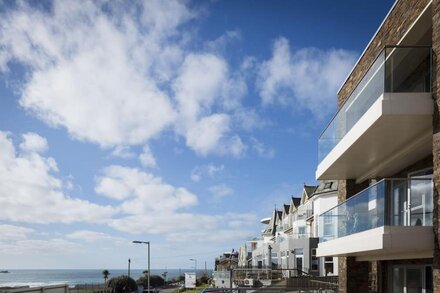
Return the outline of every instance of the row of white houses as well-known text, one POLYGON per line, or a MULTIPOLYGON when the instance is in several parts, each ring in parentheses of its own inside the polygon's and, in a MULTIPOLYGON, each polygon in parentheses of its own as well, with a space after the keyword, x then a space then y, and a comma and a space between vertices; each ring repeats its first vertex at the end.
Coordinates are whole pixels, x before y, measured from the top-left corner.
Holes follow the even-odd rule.
POLYGON ((338 269, 337 257, 327 257, 317 258, 316 251, 319 241, 318 233, 332 228, 331 226, 327 227, 325 222, 319 219, 319 215, 338 204, 338 181, 320 181, 318 186, 304 186, 300 197, 291 197, 289 204, 284 204, 280 210, 275 209, 270 217, 262 219, 261 223, 265 225, 259 237, 244 243, 240 249, 238 266, 243 268, 278 269, 283 269, 286 276, 294 274, 307 274, 323 276, 337 275, 338 269))

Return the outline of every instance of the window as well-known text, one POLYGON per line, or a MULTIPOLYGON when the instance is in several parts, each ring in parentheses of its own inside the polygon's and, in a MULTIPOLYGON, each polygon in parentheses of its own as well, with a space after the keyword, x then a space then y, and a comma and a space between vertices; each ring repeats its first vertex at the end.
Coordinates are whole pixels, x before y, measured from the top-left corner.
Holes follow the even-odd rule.
POLYGON ((311 249, 311 270, 314 271, 318 271, 319 267, 319 260, 316 256, 316 248, 312 248, 314 249, 311 249))
POLYGON ((324 216, 323 218, 324 222, 323 233, 324 237, 329 237, 333 235, 333 219, 329 216, 324 216))
POLYGON ((333 183, 334 182, 326 182, 324 186, 324 189, 330 189, 332 187, 333 183))
POLYGON ((326 276, 329 275, 333 275, 334 273, 333 257, 325 257, 324 260, 324 271, 326 276))

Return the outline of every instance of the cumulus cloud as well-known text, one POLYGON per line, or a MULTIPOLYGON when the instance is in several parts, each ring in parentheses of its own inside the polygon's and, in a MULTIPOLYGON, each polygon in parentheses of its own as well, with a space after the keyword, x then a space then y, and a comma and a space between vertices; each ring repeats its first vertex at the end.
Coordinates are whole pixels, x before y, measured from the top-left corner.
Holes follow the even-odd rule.
POLYGON ((333 100, 342 81, 343 81, 355 62, 357 57, 356 53, 340 49, 331 49, 326 51, 314 48, 306 48, 293 52, 291 51, 289 43, 287 39, 280 37, 273 43, 272 57, 261 64, 258 76, 257 84, 263 105, 276 104, 286 105, 300 107, 309 110, 317 119, 322 118, 330 112, 333 108, 326 106, 333 100))
POLYGON ((35 133, 27 133, 22 135, 23 142, 19 145, 20 149, 25 152, 43 152, 47 150, 48 148, 48 144, 46 139, 35 133))
POLYGON ((34 133, 23 134, 23 141, 20 145, 20 150, 16 149, 8 133, 0 131, 0 183, 0 205, 2 209, 0 219, 19 222, 42 223, 102 222, 104 222, 114 214, 114 209, 109 206, 103 206, 77 198, 72 198, 64 192, 64 182, 56 176, 58 169, 56 162, 53 158, 43 156, 37 152, 48 147, 45 139, 34 133))
POLYGON ((156 161, 150 148, 148 145, 144 145, 142 153, 139 155, 139 159, 142 165, 146 167, 156 167, 156 161))
POLYGON ((110 198, 118 200, 124 200, 120 206, 122 212, 130 214, 142 214, 148 212, 158 212, 166 210, 171 211, 181 208, 190 207, 196 205, 198 201, 196 196, 184 188, 180 187, 175 187, 166 183, 160 178, 135 168, 124 167, 115 165, 105 168, 102 176, 98 178, 96 187, 95 189, 97 193, 110 198))
MULTIPOLYGON (((145 145, 150 140, 167 131, 174 131, 185 139, 186 145, 200 155, 215 154, 239 156, 246 150, 245 144, 235 131, 233 120, 234 112, 241 107, 239 100, 246 92, 246 85, 240 75, 230 70, 226 60, 215 49, 228 40, 236 38, 238 33, 228 32, 211 43, 205 51, 194 51, 189 45, 195 37, 182 28, 198 17, 198 13, 184 2, 152 0, 129 5, 122 1, 93 1, 75 2, 54 0, 49 10, 33 7, 30 3, 20 2, 13 8, 4 10, 0 15, 4 24, 0 28, 0 70, 7 71, 10 62, 19 62, 28 70, 28 77, 23 81, 19 102, 22 107, 49 125, 66 129, 73 138, 98 144, 102 147, 113 149, 112 154, 124 158, 133 157, 128 147, 134 145, 145 145)), ((152 160, 148 159, 146 165, 152 165, 152 160)))
MULTIPOLYGON (((185 235, 192 234, 203 235, 207 240, 213 231, 232 231, 239 226, 231 226, 230 222, 240 221, 240 228, 245 230, 255 224, 254 215, 229 213, 221 215, 216 215, 191 212, 187 209, 198 204, 198 197, 183 187, 175 187, 163 181, 163 179, 138 169, 114 165, 104 169, 102 175, 97 180, 95 189, 97 193, 115 200, 119 202, 117 206, 120 213, 108 222, 109 226, 120 231, 132 234, 161 234, 168 240, 173 239, 179 235, 181 239, 186 239, 185 235)), ((227 196, 234 191, 225 185, 213 186, 211 190, 221 197, 227 196)), ((205 169, 213 175, 222 168, 213 165, 205 169)))

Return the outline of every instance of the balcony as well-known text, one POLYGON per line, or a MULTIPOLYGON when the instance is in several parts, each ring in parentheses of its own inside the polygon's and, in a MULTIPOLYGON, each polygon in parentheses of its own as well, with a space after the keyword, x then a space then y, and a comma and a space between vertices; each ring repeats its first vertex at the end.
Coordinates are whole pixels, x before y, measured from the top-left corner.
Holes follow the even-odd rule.
POLYGON ((356 256, 358 260, 380 260, 387 259, 432 257, 434 238, 432 225, 433 221, 433 183, 431 178, 414 178, 412 179, 384 179, 373 185, 319 216, 319 225, 318 230, 320 241, 317 251, 317 256, 356 256))
POLYGON ((320 180, 329 179, 355 179, 362 181, 368 178, 392 176, 395 172, 428 155, 432 148, 432 125, 433 103, 431 93, 431 47, 399 47, 393 46, 384 48, 346 101, 321 135, 319 139, 319 162, 315 177, 320 180))

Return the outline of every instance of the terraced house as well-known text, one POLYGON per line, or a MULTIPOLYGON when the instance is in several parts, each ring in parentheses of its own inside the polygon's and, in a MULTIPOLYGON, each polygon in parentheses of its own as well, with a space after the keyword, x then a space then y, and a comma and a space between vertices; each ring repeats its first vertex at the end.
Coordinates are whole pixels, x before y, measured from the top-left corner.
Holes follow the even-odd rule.
MULTIPOLYGON (((317 186, 304 186, 300 197, 291 197, 289 204, 284 204, 281 211, 274 210, 271 217, 262 219, 260 222, 266 226, 262 231, 261 238, 257 238, 248 242, 250 249, 250 255, 249 266, 254 268, 263 269, 281 269, 283 278, 287 278, 300 275, 329 276, 337 274, 337 258, 332 256, 319 259, 316 254, 316 249, 319 241, 317 219, 319 214, 328 209, 337 203, 337 192, 338 186, 337 181, 323 181, 317 186)), ((248 256, 248 251, 243 248, 243 254, 248 256)))
POLYGON ((338 111, 319 138, 319 162, 316 172, 317 180, 339 180, 338 205, 320 215, 318 220, 320 241, 317 251, 317 257, 339 256, 339 292, 440 292, 439 208, 440 174, 440 87, 440 67, 438 61, 440 54, 440 0, 397 0, 362 54, 338 92, 338 111))

